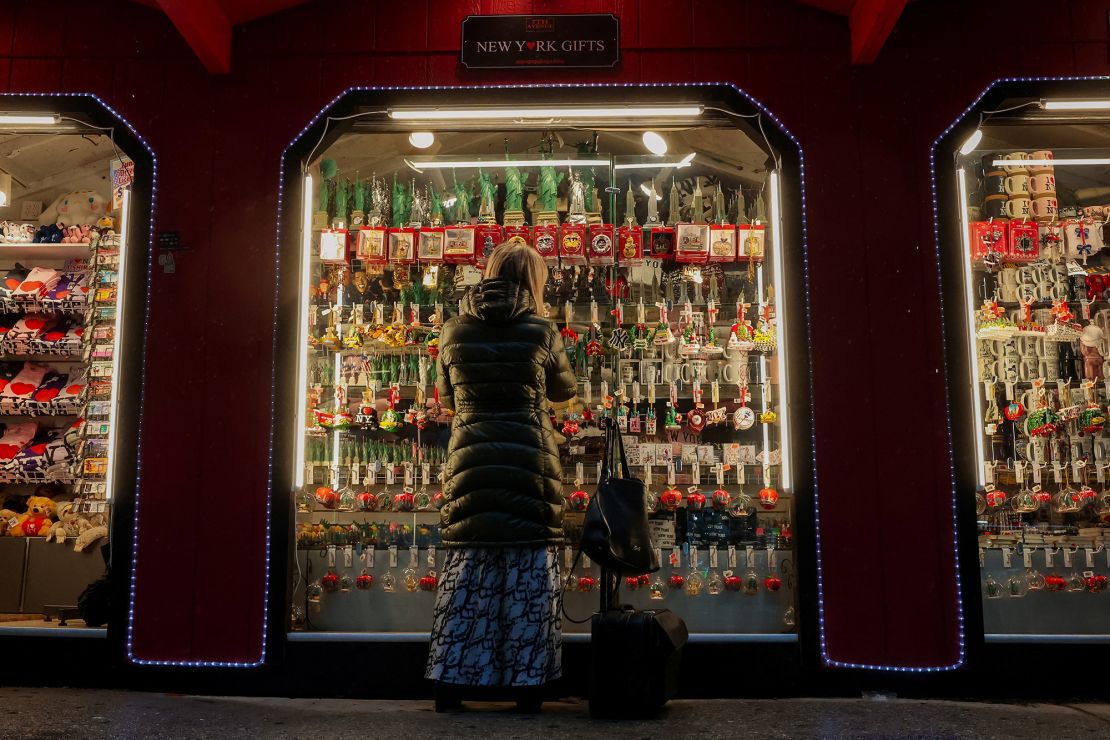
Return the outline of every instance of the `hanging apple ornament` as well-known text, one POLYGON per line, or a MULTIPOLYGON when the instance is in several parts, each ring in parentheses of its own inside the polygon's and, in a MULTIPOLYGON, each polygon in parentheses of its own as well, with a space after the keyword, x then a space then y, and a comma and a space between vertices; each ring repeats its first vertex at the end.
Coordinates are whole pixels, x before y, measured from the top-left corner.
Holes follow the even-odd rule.
POLYGON ((580 592, 588 592, 593 590, 596 585, 596 579, 589 575, 584 575, 579 577, 577 583, 577 590, 580 592))
POLYGON ((759 492, 759 499, 762 507, 769 510, 774 508, 777 504, 779 500, 779 494, 775 489, 768 487, 764 487, 759 492))
POLYGON ((420 578, 418 583, 419 589, 428 592, 435 591, 438 585, 438 578, 435 572, 430 570, 428 573, 420 578))
POLYGON ((681 504, 683 497, 681 492, 674 488, 670 487, 662 492, 659 497, 660 504, 665 511, 670 512, 675 512, 681 504))
POLYGON ((714 509, 723 510, 727 510, 731 502, 731 496, 728 491, 718 487, 711 495, 712 505, 714 509))
POLYGON ((568 508, 573 511, 582 512, 588 508, 590 497, 587 492, 579 488, 573 491, 568 497, 568 508))
POLYGON ((369 574, 367 570, 365 569, 355 578, 355 587, 360 590, 369 590, 373 583, 373 576, 369 574))
POLYGON ((1003 415, 1006 420, 1011 421, 1016 421, 1022 417, 1025 413, 1025 406, 1019 402, 1010 402, 1003 410, 1003 415))
POLYGON ((783 584, 782 580, 777 574, 771 574, 764 578, 763 586, 767 591, 776 592, 780 590, 783 584))
POLYGON ((742 590, 743 586, 743 580, 740 576, 733 574, 729 574, 724 577, 723 582, 724 588, 729 591, 738 592, 742 590))
POLYGON ((441 509, 446 502, 446 497, 443 491, 436 491, 432 497, 432 503, 435 509, 441 509))
POLYGON ((673 589, 679 590, 684 589, 685 583, 685 577, 680 574, 672 574, 668 580, 668 585, 673 589))
POLYGON ((402 512, 408 512, 413 510, 415 506, 415 497, 411 490, 406 489, 401 492, 393 495, 393 511, 402 512))
POLYGON ((339 503, 339 496, 335 490, 327 486, 321 486, 316 489, 315 494, 316 501, 323 507, 327 509, 335 509, 339 503))
POLYGON ((1107 419, 1106 413, 1097 405, 1090 405, 1080 413, 1078 419, 1079 426, 1084 433, 1093 434, 1100 432, 1104 429, 1107 419))
POLYGON ((625 585, 628 590, 633 591, 637 589, 639 585, 639 581, 638 577, 634 576, 630 576, 625 578, 625 585))
POLYGON ((699 510, 704 509, 706 502, 706 496, 694 487, 688 493, 686 497, 687 507, 688 509, 699 510))
POLYGON ((367 512, 376 510, 377 506, 376 498, 374 494, 368 491, 360 492, 356 497, 356 504, 359 511, 367 512))
POLYGON ((340 583, 338 575, 334 571, 330 571, 320 579, 321 586, 326 593, 334 593, 339 587, 340 583))
POLYGON ((992 509, 996 509, 1002 506, 1006 503, 1006 496, 1004 492, 992 487, 991 490, 987 490, 984 495, 986 507, 992 509))

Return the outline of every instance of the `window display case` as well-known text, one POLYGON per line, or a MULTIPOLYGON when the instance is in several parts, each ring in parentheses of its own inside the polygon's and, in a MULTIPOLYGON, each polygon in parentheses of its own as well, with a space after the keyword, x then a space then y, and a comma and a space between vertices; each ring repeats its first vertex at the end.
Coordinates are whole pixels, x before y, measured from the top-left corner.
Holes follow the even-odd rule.
POLYGON ((1110 507, 1110 439, 1104 430, 1110 391, 1105 361, 1110 351, 1110 252, 1104 249, 1104 229, 1110 209, 1110 88, 1104 81, 1058 81, 1001 82, 992 87, 936 144, 936 177, 955 479, 968 633, 985 632, 987 642, 1101 642, 1110 632, 1107 585, 1110 574, 1110 549, 1106 548, 1110 507))
MULTIPOLYGON (((599 473, 604 439, 599 420, 611 417, 623 435, 633 473, 647 483, 651 526, 662 569, 623 580, 621 599, 638 607, 660 606, 679 612, 697 638, 796 640, 799 603, 799 531, 807 528, 813 504, 800 162, 796 144, 765 111, 731 88, 690 86, 355 91, 343 97, 293 144, 285 163, 273 484, 276 538, 287 539, 290 572, 282 610, 294 638, 427 636, 444 552, 439 539, 439 506, 452 415, 435 393, 438 334, 496 245, 511 239, 535 248, 550 268, 544 296, 547 317, 558 325, 579 385, 576 401, 550 409, 563 468, 566 542, 561 559, 566 612, 583 619, 597 608, 597 568, 585 558, 572 570, 576 540, 599 473)), ((564 620, 565 633, 588 632, 588 626, 564 620)))
POLYGON ((133 498, 142 332, 145 311, 146 249, 153 162, 149 152, 129 127, 89 96, 0 98, 0 273, 0 478, 0 625, 4 632, 83 627, 77 611, 78 598, 88 585, 105 574, 109 541, 129 535, 131 526, 120 524, 119 502, 130 516, 133 498))

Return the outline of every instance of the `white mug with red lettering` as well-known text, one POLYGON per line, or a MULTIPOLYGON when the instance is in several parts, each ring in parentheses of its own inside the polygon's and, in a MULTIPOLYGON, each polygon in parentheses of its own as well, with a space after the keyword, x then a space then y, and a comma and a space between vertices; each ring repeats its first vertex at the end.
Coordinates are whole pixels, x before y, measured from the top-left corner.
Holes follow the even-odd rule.
POLYGON ((1056 186, 1054 174, 1050 172, 1030 175, 1027 182, 1027 189, 1031 196, 1035 197, 1045 195, 1050 195, 1055 196, 1056 192, 1056 186))

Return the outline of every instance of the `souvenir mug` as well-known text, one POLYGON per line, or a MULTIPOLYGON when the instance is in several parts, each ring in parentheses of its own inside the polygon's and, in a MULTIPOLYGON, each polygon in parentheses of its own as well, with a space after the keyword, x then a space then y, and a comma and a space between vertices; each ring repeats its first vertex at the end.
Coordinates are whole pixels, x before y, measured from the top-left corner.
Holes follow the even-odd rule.
POLYGON ((1007 354, 994 361, 993 366, 994 376, 1004 382, 1017 382, 1021 379, 1020 374, 1021 359, 1015 354, 1007 354))
POLYGON ((1018 288, 1019 284, 1018 273, 1018 268, 1014 267, 1008 267, 1002 269, 999 273, 999 291, 1001 299, 1006 302, 1016 302, 1018 299, 1018 288))
POLYGON ((1015 219, 1028 219, 1033 217, 1031 203, 1030 199, 1026 196, 1016 196, 1009 199, 1006 203, 1004 209, 1007 217, 1015 219))
POLYGON ((985 176, 1005 176, 1008 172, 1001 166, 993 163, 1001 157, 995 153, 989 153, 982 156, 981 161, 982 169, 985 176))
POLYGON ((1005 184, 1007 178, 1000 175, 991 175, 984 178, 983 185, 983 194, 984 198, 991 196, 1003 196, 1007 195, 1005 184))
POLYGON ((1042 173, 1030 175, 1027 181, 1027 191, 1034 197, 1045 195, 1055 195, 1056 190, 1056 186, 1054 174, 1050 172, 1042 172, 1042 173))
POLYGON ((1004 188, 1007 195, 1011 197, 1018 196, 1028 196, 1030 192, 1029 183, 1029 176, 1025 174, 1014 174, 1005 178, 1004 183, 1004 188))
POLYGON ((1019 380, 1029 382, 1047 375, 1049 363, 1045 358, 1024 356, 1020 358, 1019 367, 1019 380))
POLYGON ((1030 212, 1033 218, 1039 221, 1051 221, 1059 219, 1058 201, 1054 195, 1043 195, 1032 200, 1030 206, 1030 212))
POLYGON ((1009 152, 995 158, 1006 161, 1006 164, 1002 165, 1004 170, 1010 174, 1027 172, 1025 161, 1029 158, 1026 152, 1009 152))
MULTIPOLYGON (((1054 169, 1053 163, 1045 164, 1027 164, 1027 169, 1030 174, 1045 173, 1052 173, 1054 169)), ((1050 160, 1054 159, 1052 151, 1042 150, 1029 152, 1027 159, 1035 162, 1045 160, 1050 160)))
POLYGON ((980 218, 985 220, 1006 218, 1006 204, 1009 198, 1004 193, 997 195, 988 195, 984 200, 980 213, 980 218))
POLYGON ((1016 337, 1019 352, 1022 357, 1040 357, 1043 353, 1043 349, 1045 343, 1043 337, 1031 336, 1021 336, 1016 337))

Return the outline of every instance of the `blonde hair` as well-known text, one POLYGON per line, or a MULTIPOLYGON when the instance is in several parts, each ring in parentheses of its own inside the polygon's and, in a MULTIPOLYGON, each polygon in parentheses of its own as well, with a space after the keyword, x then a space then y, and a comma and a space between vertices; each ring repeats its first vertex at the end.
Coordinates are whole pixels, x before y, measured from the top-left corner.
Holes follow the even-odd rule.
POLYGON ((511 240, 497 246, 490 255, 485 272, 486 279, 499 277, 515 281, 528 288, 531 293, 536 313, 542 316, 545 312, 543 295, 547 277, 547 267, 539 253, 521 241, 511 240))

